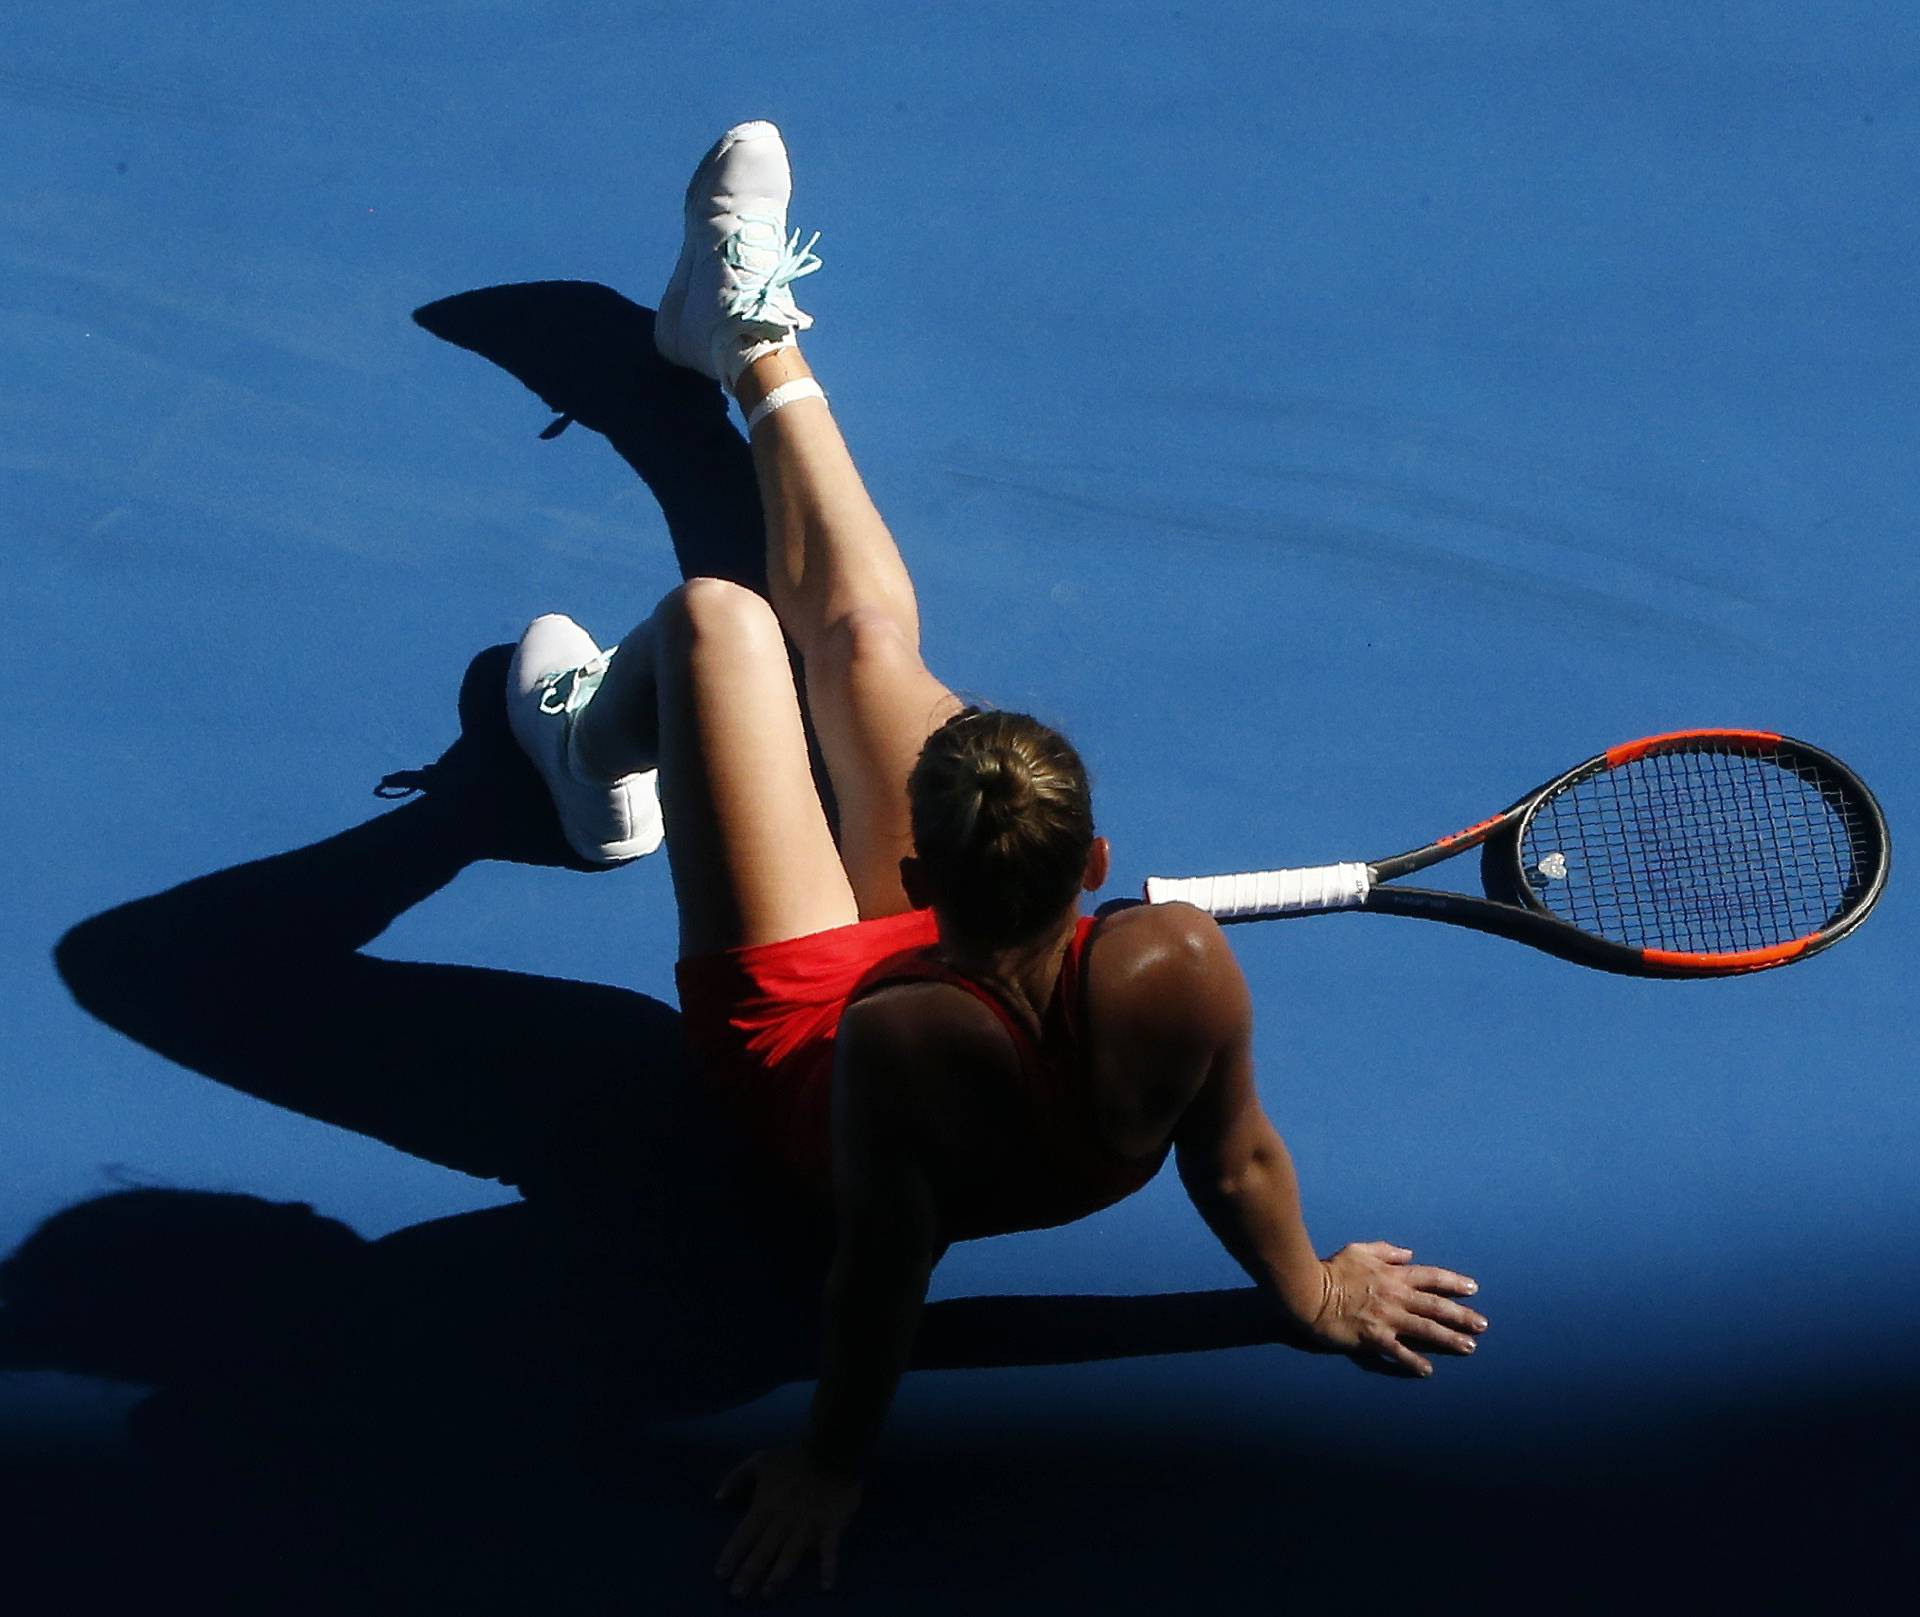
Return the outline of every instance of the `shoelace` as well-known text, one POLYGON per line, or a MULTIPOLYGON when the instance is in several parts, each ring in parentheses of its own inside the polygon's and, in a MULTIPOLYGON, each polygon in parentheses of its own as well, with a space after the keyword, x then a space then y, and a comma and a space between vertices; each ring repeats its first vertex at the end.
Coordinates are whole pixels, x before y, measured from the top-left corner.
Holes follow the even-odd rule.
POLYGON ((418 793, 431 794, 438 766, 430 764, 418 769, 394 772, 384 776, 374 789, 374 795, 381 798, 397 800, 418 793))
POLYGON ((544 688, 538 709, 549 716, 569 715, 578 712, 590 700, 600 687, 612 659, 613 651, 606 651, 580 667, 560 671, 544 676, 539 683, 544 688))
MULTIPOLYGON (((537 682, 543 691, 539 704, 540 712, 553 716, 576 713, 591 699, 603 681, 617 646, 602 653, 582 666, 548 674, 537 682)), ((373 791, 377 797, 396 800, 418 793, 432 793, 440 765, 433 763, 418 769, 393 772, 383 777, 373 791)))
POLYGON ((746 281, 733 295, 727 306, 729 315, 750 320, 762 319, 772 298, 788 292, 791 283, 820 269, 823 261, 811 250, 820 238, 818 230, 802 246, 798 229, 782 241, 779 221, 761 216, 742 215, 740 226, 726 237, 721 248, 726 265, 742 274, 746 281), (783 243, 778 248, 766 242, 747 240, 747 228, 756 226, 772 235, 773 243, 783 243), (776 254, 774 264, 765 270, 746 259, 746 254, 776 254))

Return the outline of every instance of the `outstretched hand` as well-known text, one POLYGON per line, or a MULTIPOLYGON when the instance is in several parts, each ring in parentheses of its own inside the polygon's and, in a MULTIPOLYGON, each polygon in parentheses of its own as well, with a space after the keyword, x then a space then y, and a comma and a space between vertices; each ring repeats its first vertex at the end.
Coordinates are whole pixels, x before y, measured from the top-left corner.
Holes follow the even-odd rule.
POLYGON ((1434 1364, 1418 1349, 1464 1356, 1474 1352, 1478 1335, 1488 1327, 1484 1316, 1452 1299, 1477 1293, 1477 1281, 1447 1269, 1412 1264, 1413 1251, 1381 1241, 1350 1244, 1322 1262, 1326 1279, 1325 1300, 1310 1328, 1317 1349, 1345 1354, 1364 1370, 1409 1377, 1430 1376, 1434 1364))
POLYGON ((818 1553, 823 1591, 832 1589, 837 1576, 840 1540, 861 1502, 862 1485, 856 1480, 816 1468, 802 1448, 755 1452, 724 1480, 715 1498, 722 1502, 745 1499, 746 1513, 730 1538, 716 1567, 716 1578, 728 1581, 733 1597, 774 1596, 801 1564, 818 1553))

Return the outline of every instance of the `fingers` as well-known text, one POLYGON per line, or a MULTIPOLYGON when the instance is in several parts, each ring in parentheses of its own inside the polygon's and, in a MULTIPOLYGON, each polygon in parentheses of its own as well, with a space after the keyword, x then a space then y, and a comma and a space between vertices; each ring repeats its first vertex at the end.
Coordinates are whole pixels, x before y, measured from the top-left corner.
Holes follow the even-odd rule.
POLYGON ((1355 1352, 1389 1361, 1403 1373, 1421 1376, 1431 1375, 1433 1367, 1421 1350, 1465 1357, 1475 1353, 1485 1321, 1455 1305, 1429 1297, 1418 1297, 1407 1307, 1384 1309, 1375 1316, 1355 1352), (1450 1310, 1451 1317, 1436 1313, 1441 1309, 1450 1310))
MULTIPOLYGON (((741 1600, 756 1593, 769 1599, 786 1584, 816 1546, 816 1532, 811 1526, 771 1520, 768 1512, 755 1510, 739 1525, 722 1554, 715 1571, 716 1579, 728 1582, 730 1596, 741 1600)), ((821 1588, 830 1591, 837 1580, 840 1532, 831 1528, 817 1534, 817 1546, 822 1567, 821 1588)))
POLYGON ((1432 1374, 1434 1366, 1424 1353, 1440 1352, 1464 1357, 1475 1353, 1478 1335, 1487 1327, 1484 1318, 1458 1304, 1428 1293, 1415 1292, 1398 1307, 1378 1314, 1352 1356, 1363 1368, 1404 1376, 1423 1378, 1432 1374))
POLYGON ((760 1538, 764 1517, 759 1511, 751 1511, 741 1521, 730 1536, 715 1566, 715 1578, 722 1581, 732 1578, 742 1567, 760 1538))
POLYGON ((1396 1310, 1400 1318, 1384 1312, 1375 1314, 1360 1323, 1357 1343, 1348 1350, 1348 1357, 1363 1369, 1406 1377, 1423 1377, 1432 1374, 1432 1366, 1402 1335, 1403 1328, 1416 1322, 1412 1316, 1396 1310))
POLYGON ((1357 1252, 1379 1262, 1397 1266, 1407 1266, 1406 1281, 1420 1289, 1455 1296, 1470 1296, 1478 1293, 1478 1283, 1472 1277, 1431 1265, 1412 1266, 1413 1250, 1384 1241, 1372 1241, 1361 1243, 1352 1243, 1342 1252, 1357 1252))
POLYGON ((762 1593, 770 1599, 786 1583, 798 1566, 809 1545, 808 1541, 797 1535, 789 1537, 774 1563, 773 1569, 766 1579, 762 1593))
POLYGON ((1476 1295, 1480 1287, 1470 1276, 1430 1265, 1414 1266, 1412 1250, 1383 1240, 1350 1244, 1328 1262, 1331 1268, 1345 1272, 1351 1281, 1343 1313, 1346 1324, 1357 1327, 1358 1343, 1347 1350, 1356 1364, 1371 1371, 1405 1377, 1428 1377, 1435 1367, 1424 1353, 1441 1352, 1456 1356, 1472 1355, 1488 1322, 1481 1313, 1457 1299, 1476 1295))
POLYGON ((733 1574, 722 1573, 723 1578, 730 1577, 729 1594, 736 1599, 743 1598, 762 1584, 769 1569, 786 1547, 777 1532, 763 1530, 767 1524, 757 1516, 742 1525, 741 1534, 753 1529, 753 1540, 744 1551, 733 1574))
POLYGON ((1413 1289, 1403 1304, 1414 1320, 1424 1322, 1415 1328, 1421 1342, 1454 1354, 1471 1354, 1475 1349, 1477 1337, 1489 1327, 1486 1317, 1475 1309, 1450 1299, 1477 1294, 1477 1282, 1454 1271, 1427 1266, 1409 1269, 1405 1277, 1413 1289))
POLYGON ((859 1483, 813 1472, 798 1449, 758 1452, 733 1470, 721 1485, 717 1498, 746 1496, 746 1509, 714 1566, 714 1577, 726 1584, 733 1598, 773 1597, 816 1552, 819 1556, 822 1589, 831 1589, 837 1579, 840 1541, 861 1497, 859 1483))
MULTIPOLYGON (((763 1506, 750 1505, 748 1512, 730 1536, 716 1564, 714 1575, 719 1580, 733 1579, 729 1592, 738 1598, 750 1584, 749 1566, 755 1559, 762 1543, 765 1514, 763 1506)), ((756 1453, 734 1469, 721 1484, 715 1500, 724 1503, 747 1493, 761 1456, 756 1453)))
POLYGON ((1478 1283, 1470 1277, 1446 1269, 1430 1266, 1417 1266, 1410 1269, 1406 1278, 1421 1290, 1453 1296, 1470 1296, 1478 1293, 1478 1283))
POLYGON ((743 1598, 757 1590, 764 1596, 771 1596, 798 1563, 808 1546, 805 1534, 789 1529, 783 1532, 775 1528, 763 1532, 731 1583, 729 1593, 736 1598, 743 1598))
POLYGON ((1472 1309, 1427 1292, 1416 1292, 1406 1301, 1407 1312, 1416 1318, 1430 1322, 1430 1328, 1440 1334, 1424 1334, 1422 1339, 1440 1345, 1443 1340, 1458 1352, 1473 1352, 1475 1338, 1486 1330, 1488 1323, 1485 1317, 1472 1309))
POLYGON ((1447 1328, 1436 1322, 1410 1316, 1400 1328, 1395 1340, 1407 1342, 1416 1342, 1428 1350, 1441 1352, 1456 1356, 1469 1356, 1476 1351, 1477 1341, 1474 1336, 1447 1328))
POLYGON ((743 1599, 756 1590, 769 1595, 789 1576, 807 1549, 805 1534, 789 1529, 784 1532, 765 1509, 755 1508, 740 1523, 724 1549, 714 1572, 717 1579, 728 1583, 730 1596, 743 1599))
POLYGON ((1375 1349, 1391 1372, 1414 1377, 1425 1378, 1433 1373, 1433 1364, 1397 1335, 1388 1333, 1383 1341, 1376 1344, 1375 1349))

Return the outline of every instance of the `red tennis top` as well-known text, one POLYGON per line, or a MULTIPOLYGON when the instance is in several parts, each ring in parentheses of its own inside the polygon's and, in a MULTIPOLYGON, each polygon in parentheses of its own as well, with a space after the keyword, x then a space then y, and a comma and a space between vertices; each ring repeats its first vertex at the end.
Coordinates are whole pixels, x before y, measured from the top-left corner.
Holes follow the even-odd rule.
MULTIPOLYGON (((947 1242, 1067 1223, 1118 1201, 1151 1181, 1164 1161, 1168 1147, 1143 1158, 1122 1157, 1099 1139, 1093 1103, 1085 1007, 1085 964, 1096 921, 1083 917, 1076 927, 1037 1037, 998 991, 952 969, 935 955, 938 934, 931 911, 914 912, 682 962, 678 970, 687 1039, 697 1072, 764 1157, 806 1194, 830 1198, 832 1187, 830 1119, 835 1033, 848 1003, 899 983, 935 981, 966 991, 989 1009, 1004 1028, 1018 1058, 1017 1077, 1007 1099, 1014 1123, 995 1150, 992 1171, 974 1177, 964 1198, 941 1206, 941 1238, 947 1242)), ((981 1082, 1004 1082, 989 1072, 981 1082)))

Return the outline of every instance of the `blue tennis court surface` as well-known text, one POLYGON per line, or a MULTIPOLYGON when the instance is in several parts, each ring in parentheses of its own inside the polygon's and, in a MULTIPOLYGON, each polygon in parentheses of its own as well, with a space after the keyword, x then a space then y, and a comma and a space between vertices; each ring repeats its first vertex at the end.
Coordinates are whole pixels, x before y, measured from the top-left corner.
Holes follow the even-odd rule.
MULTIPOLYGON (((645 355, 645 319, 675 255, 685 175, 720 128, 771 116, 795 153, 794 224, 822 231, 809 352, 921 586, 929 660, 955 685, 1058 722, 1086 751, 1121 893, 1150 875, 1377 857, 1470 822, 1608 744, 1688 725, 1765 726, 1830 747, 1875 788, 1899 842, 1916 809, 1915 98, 1920 32, 1896 4, 1046 7, 124 4, 16 7, 0 69, 0 455, 9 625, 3 1252, 77 1202, 8 1272, 0 1399, 12 1579, 56 1578, 53 1610, 122 1609, 129 1593, 234 1612, 708 1610, 727 1520, 706 1495, 741 1455, 800 1429, 808 1335, 763 1269, 771 1223, 678 1090, 665 861, 596 877, 556 868, 489 767, 488 703, 424 795, 386 804, 371 788, 448 750, 468 663, 553 608, 616 640, 690 567, 751 567, 740 445, 645 355)), ((1915 917, 1901 864, 1860 935, 1806 966, 1713 984, 1634 983, 1454 929, 1351 916, 1237 930, 1258 1003, 1263 1096, 1296 1155, 1317 1243, 1388 1237, 1481 1279, 1485 1348, 1414 1386, 1252 1342, 1243 1280, 1165 1174, 1142 1195, 1076 1227, 960 1247, 937 1272, 924 1369, 905 1382, 845 1572, 849 1610, 1062 1611, 1147 1602, 1614 1610, 1865 1591, 1914 1505, 1915 917)))

